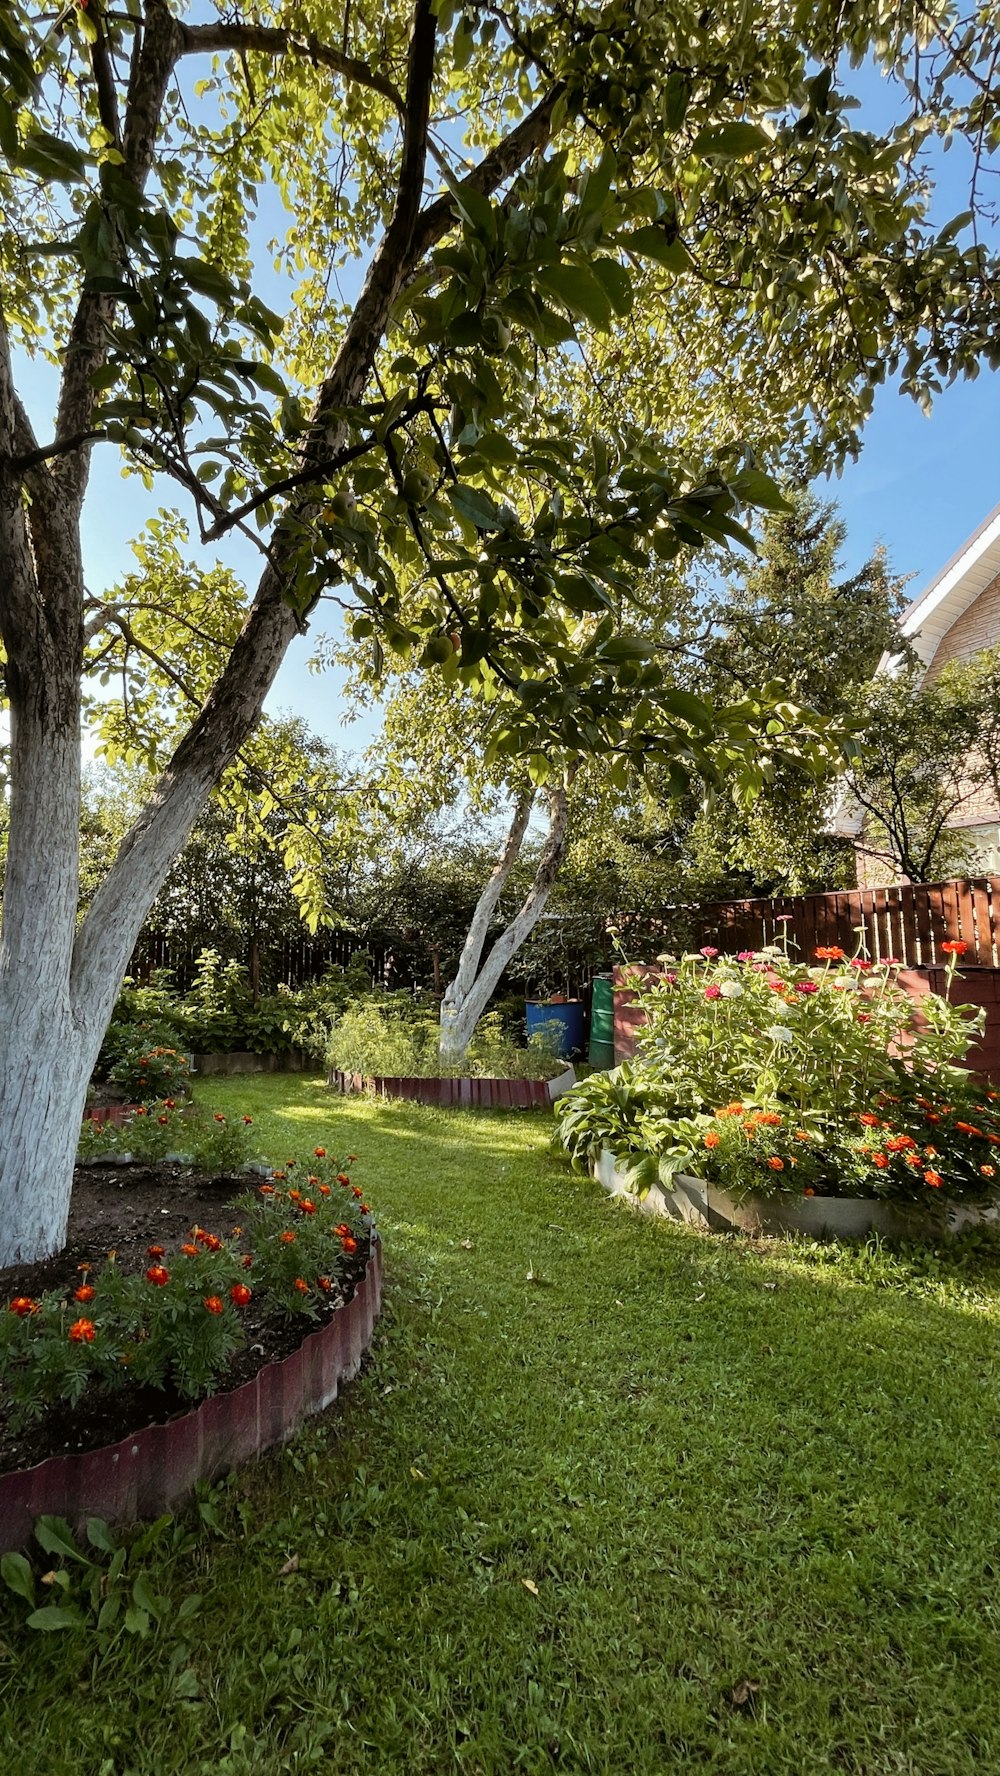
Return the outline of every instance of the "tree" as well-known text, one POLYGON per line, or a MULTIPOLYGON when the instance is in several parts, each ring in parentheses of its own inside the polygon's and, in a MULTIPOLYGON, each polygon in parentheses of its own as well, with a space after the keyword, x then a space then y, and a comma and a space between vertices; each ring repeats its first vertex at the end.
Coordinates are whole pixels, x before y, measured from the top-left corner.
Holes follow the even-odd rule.
POLYGON ((861 849, 909 883, 937 881, 967 868, 972 860, 968 837, 960 830, 963 813, 985 798, 1000 809, 1000 650, 986 650, 968 662, 950 662, 931 683, 921 683, 923 668, 916 663, 879 673, 865 690, 857 713, 863 725, 856 762, 848 777, 850 799, 863 816, 861 849))
MULTIPOLYGON (((990 259, 966 229, 933 230, 916 150, 933 127, 991 142, 997 104, 950 13, 790 7, 780 0, 725 0, 721 8, 611 4, 595 15, 554 3, 456 10, 451 0, 397 0, 373 12, 316 0, 283 25, 262 2, 190 24, 168 0, 76 0, 56 14, 17 0, 0 15, 0 186, 5 307, 0 322, 0 549, 6 576, 0 623, 11 717, 9 842, 0 948, 0 1263, 48 1254, 63 1241, 78 1113, 122 972, 148 908, 212 787, 250 735, 284 653, 325 596, 343 605, 358 643, 409 652, 482 694, 531 685, 532 722, 510 725, 510 752, 544 732, 555 781, 564 749, 616 756, 624 745, 680 766, 705 754, 705 714, 622 732, 618 668, 655 689, 657 664, 620 640, 632 580, 650 561, 744 533, 736 513, 776 493, 736 434, 753 420, 758 451, 853 448, 876 381, 894 368, 925 399, 941 379, 998 357, 990 259), (85 588, 80 526, 94 448, 110 443, 135 473, 171 479, 189 501, 203 550, 236 533, 260 547, 261 579, 218 634, 179 604, 169 616, 188 631, 198 705, 78 925, 80 722, 85 655, 131 608, 85 588), (655 384, 667 345, 701 329, 730 353, 717 381, 740 415, 689 455, 670 436, 655 384), (882 140, 852 129, 834 71, 869 51, 905 74, 916 31, 921 49, 910 116, 882 140), (247 220, 269 190, 293 212, 283 263, 303 268, 287 329, 262 298, 261 237, 247 220), (570 405, 590 339, 618 331, 629 363, 623 403, 609 376, 595 401, 607 424, 580 434, 570 405), (17 348, 48 351, 62 372, 54 427, 33 419, 16 386, 17 348), (367 269, 346 312, 329 294, 344 261, 367 269)), ((977 27, 988 57, 998 29, 989 17, 977 27)), ((201 567, 176 582, 188 600, 201 567)))

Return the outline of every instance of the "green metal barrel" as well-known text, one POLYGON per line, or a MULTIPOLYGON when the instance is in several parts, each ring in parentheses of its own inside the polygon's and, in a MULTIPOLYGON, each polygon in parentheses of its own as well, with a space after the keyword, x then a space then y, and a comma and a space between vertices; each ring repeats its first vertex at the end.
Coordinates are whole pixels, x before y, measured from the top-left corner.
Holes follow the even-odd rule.
POLYGON ((589 1060, 592 1067, 599 1069, 614 1067, 615 1062, 613 977, 609 975, 596 976, 592 983, 591 1020, 590 1027, 589 1060))

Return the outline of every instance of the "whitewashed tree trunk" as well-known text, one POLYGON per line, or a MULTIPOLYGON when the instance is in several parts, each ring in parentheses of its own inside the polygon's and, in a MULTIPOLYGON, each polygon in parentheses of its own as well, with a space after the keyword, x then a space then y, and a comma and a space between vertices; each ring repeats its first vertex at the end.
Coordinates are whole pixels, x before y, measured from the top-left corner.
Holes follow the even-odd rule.
POLYGON ((538 921, 546 905, 565 852, 569 812, 567 788, 561 784, 549 791, 549 825, 533 882, 517 914, 482 959, 490 921, 522 847, 534 798, 529 792, 518 799, 504 851, 477 904, 455 978, 447 988, 441 1006, 439 1047, 442 1060, 454 1065, 465 1056, 479 1018, 483 1015, 506 967, 538 921))
MULTIPOLYGON (((143 921, 209 792, 249 735, 291 639, 305 626, 286 601, 327 469, 348 437, 342 414, 364 398, 393 303, 423 258, 454 225, 456 210, 450 194, 422 206, 437 24, 429 0, 415 0, 408 57, 403 127, 393 211, 315 405, 301 463, 316 485, 293 495, 270 535, 266 566, 242 630, 218 679, 132 829, 78 929, 81 689, 85 601, 79 530, 99 397, 95 391, 116 311, 113 297, 84 289, 60 347, 63 364, 54 438, 41 449, 14 384, 6 324, 0 306, 0 634, 11 713, 10 835, 0 935, 0 1265, 44 1259, 64 1243, 74 1158, 87 1085, 123 976, 143 921)), ((145 0, 119 105, 113 89, 118 66, 103 62, 102 120, 119 145, 123 176, 142 191, 156 153, 163 101, 178 62, 185 56, 245 48, 243 25, 188 26, 161 0, 145 0)), ((494 193, 547 139, 560 89, 557 85, 470 174, 479 192, 494 193)), ((291 34, 276 30, 249 45, 281 57, 291 34)))

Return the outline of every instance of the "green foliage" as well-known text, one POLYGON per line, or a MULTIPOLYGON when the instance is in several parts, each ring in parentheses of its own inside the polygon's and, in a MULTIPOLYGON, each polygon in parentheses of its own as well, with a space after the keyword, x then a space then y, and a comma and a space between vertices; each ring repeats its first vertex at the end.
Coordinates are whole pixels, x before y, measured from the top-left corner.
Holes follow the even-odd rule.
POLYGON ((163 1159, 169 1153, 181 1153, 199 1171, 225 1174, 239 1171, 255 1157, 255 1139, 250 1133, 252 1118, 243 1114, 232 1118, 200 1106, 178 1109, 172 1099, 138 1107, 121 1122, 84 1120, 77 1156, 81 1162, 109 1155, 129 1155, 132 1159, 153 1162, 163 1159))
POLYGON ((565 1067, 546 1031, 535 1032, 524 1047, 505 1033, 502 1013, 492 1012, 479 1021, 464 1057, 456 1061, 443 1061, 439 1051, 439 1021, 435 1009, 415 1010, 410 996, 394 995, 381 1001, 375 999, 346 1011, 333 1026, 325 1056, 329 1068, 371 1077, 484 1077, 541 1079, 553 1077, 565 1067))
MULTIPOLYGON (((172 1390, 190 1400, 212 1392, 222 1379, 233 1353, 245 1343, 241 1315, 252 1294, 270 1317, 302 1312, 312 1316, 343 1298, 338 1279, 365 1236, 370 1212, 361 1192, 327 1155, 318 1152, 303 1173, 304 1191, 268 1184, 233 1201, 239 1224, 228 1237, 195 1226, 176 1252, 155 1244, 148 1249, 149 1265, 143 1274, 122 1272, 111 1255, 103 1264, 85 1267, 77 1288, 12 1299, 0 1316, 0 1374, 13 1424, 37 1419, 59 1403, 72 1410, 85 1395, 147 1387, 172 1390)), ((276 1178, 284 1179, 297 1164, 293 1159, 276 1178)))
POLYGON ((149 1556, 166 1545, 190 1551, 191 1533, 168 1517, 159 1519, 128 1542, 121 1542, 100 1518, 87 1519, 85 1542, 77 1539, 64 1519, 43 1515, 36 1520, 33 1535, 44 1558, 45 1573, 39 1573, 22 1553, 7 1553, 0 1561, 0 1576, 10 1591, 30 1607, 24 1626, 36 1632, 82 1631, 103 1657, 124 1636, 167 1641, 177 1638, 200 1611, 203 1599, 192 1592, 177 1605, 155 1591, 145 1566, 149 1556))
POLYGON ((684 958, 633 988, 645 1015, 636 1060, 578 1083, 557 1104, 560 1139, 576 1164, 586 1168, 605 1148, 622 1161, 635 1187, 643 1191, 656 1180, 670 1188, 678 1171, 706 1178, 736 1191, 879 1195, 927 1204, 939 1189, 947 1197, 994 1200, 998 1189, 994 1149, 1000 1145, 1000 1119, 984 1087, 959 1065, 982 1024, 982 1014, 933 994, 917 1008, 894 981, 892 965, 873 965, 832 945, 818 952, 817 965, 791 963, 780 949, 718 960, 716 951, 684 958))
POLYGON ((130 1101, 146 1104, 160 1101, 174 1094, 182 1095, 189 1089, 190 1071, 187 1055, 170 1046, 159 1043, 149 1046, 146 1030, 130 1031, 118 1024, 114 1040, 119 1056, 108 1072, 109 1081, 122 1090, 130 1101))

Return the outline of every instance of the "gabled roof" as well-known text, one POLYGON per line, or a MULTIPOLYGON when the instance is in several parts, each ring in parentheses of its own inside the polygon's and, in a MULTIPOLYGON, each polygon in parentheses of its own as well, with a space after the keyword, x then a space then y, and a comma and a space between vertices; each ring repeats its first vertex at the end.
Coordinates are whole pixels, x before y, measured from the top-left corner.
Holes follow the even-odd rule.
POLYGON ((944 635, 1000 573, 1000 508, 999 504, 917 598, 904 611, 899 624, 901 633, 909 639, 925 666, 929 666, 944 635))

